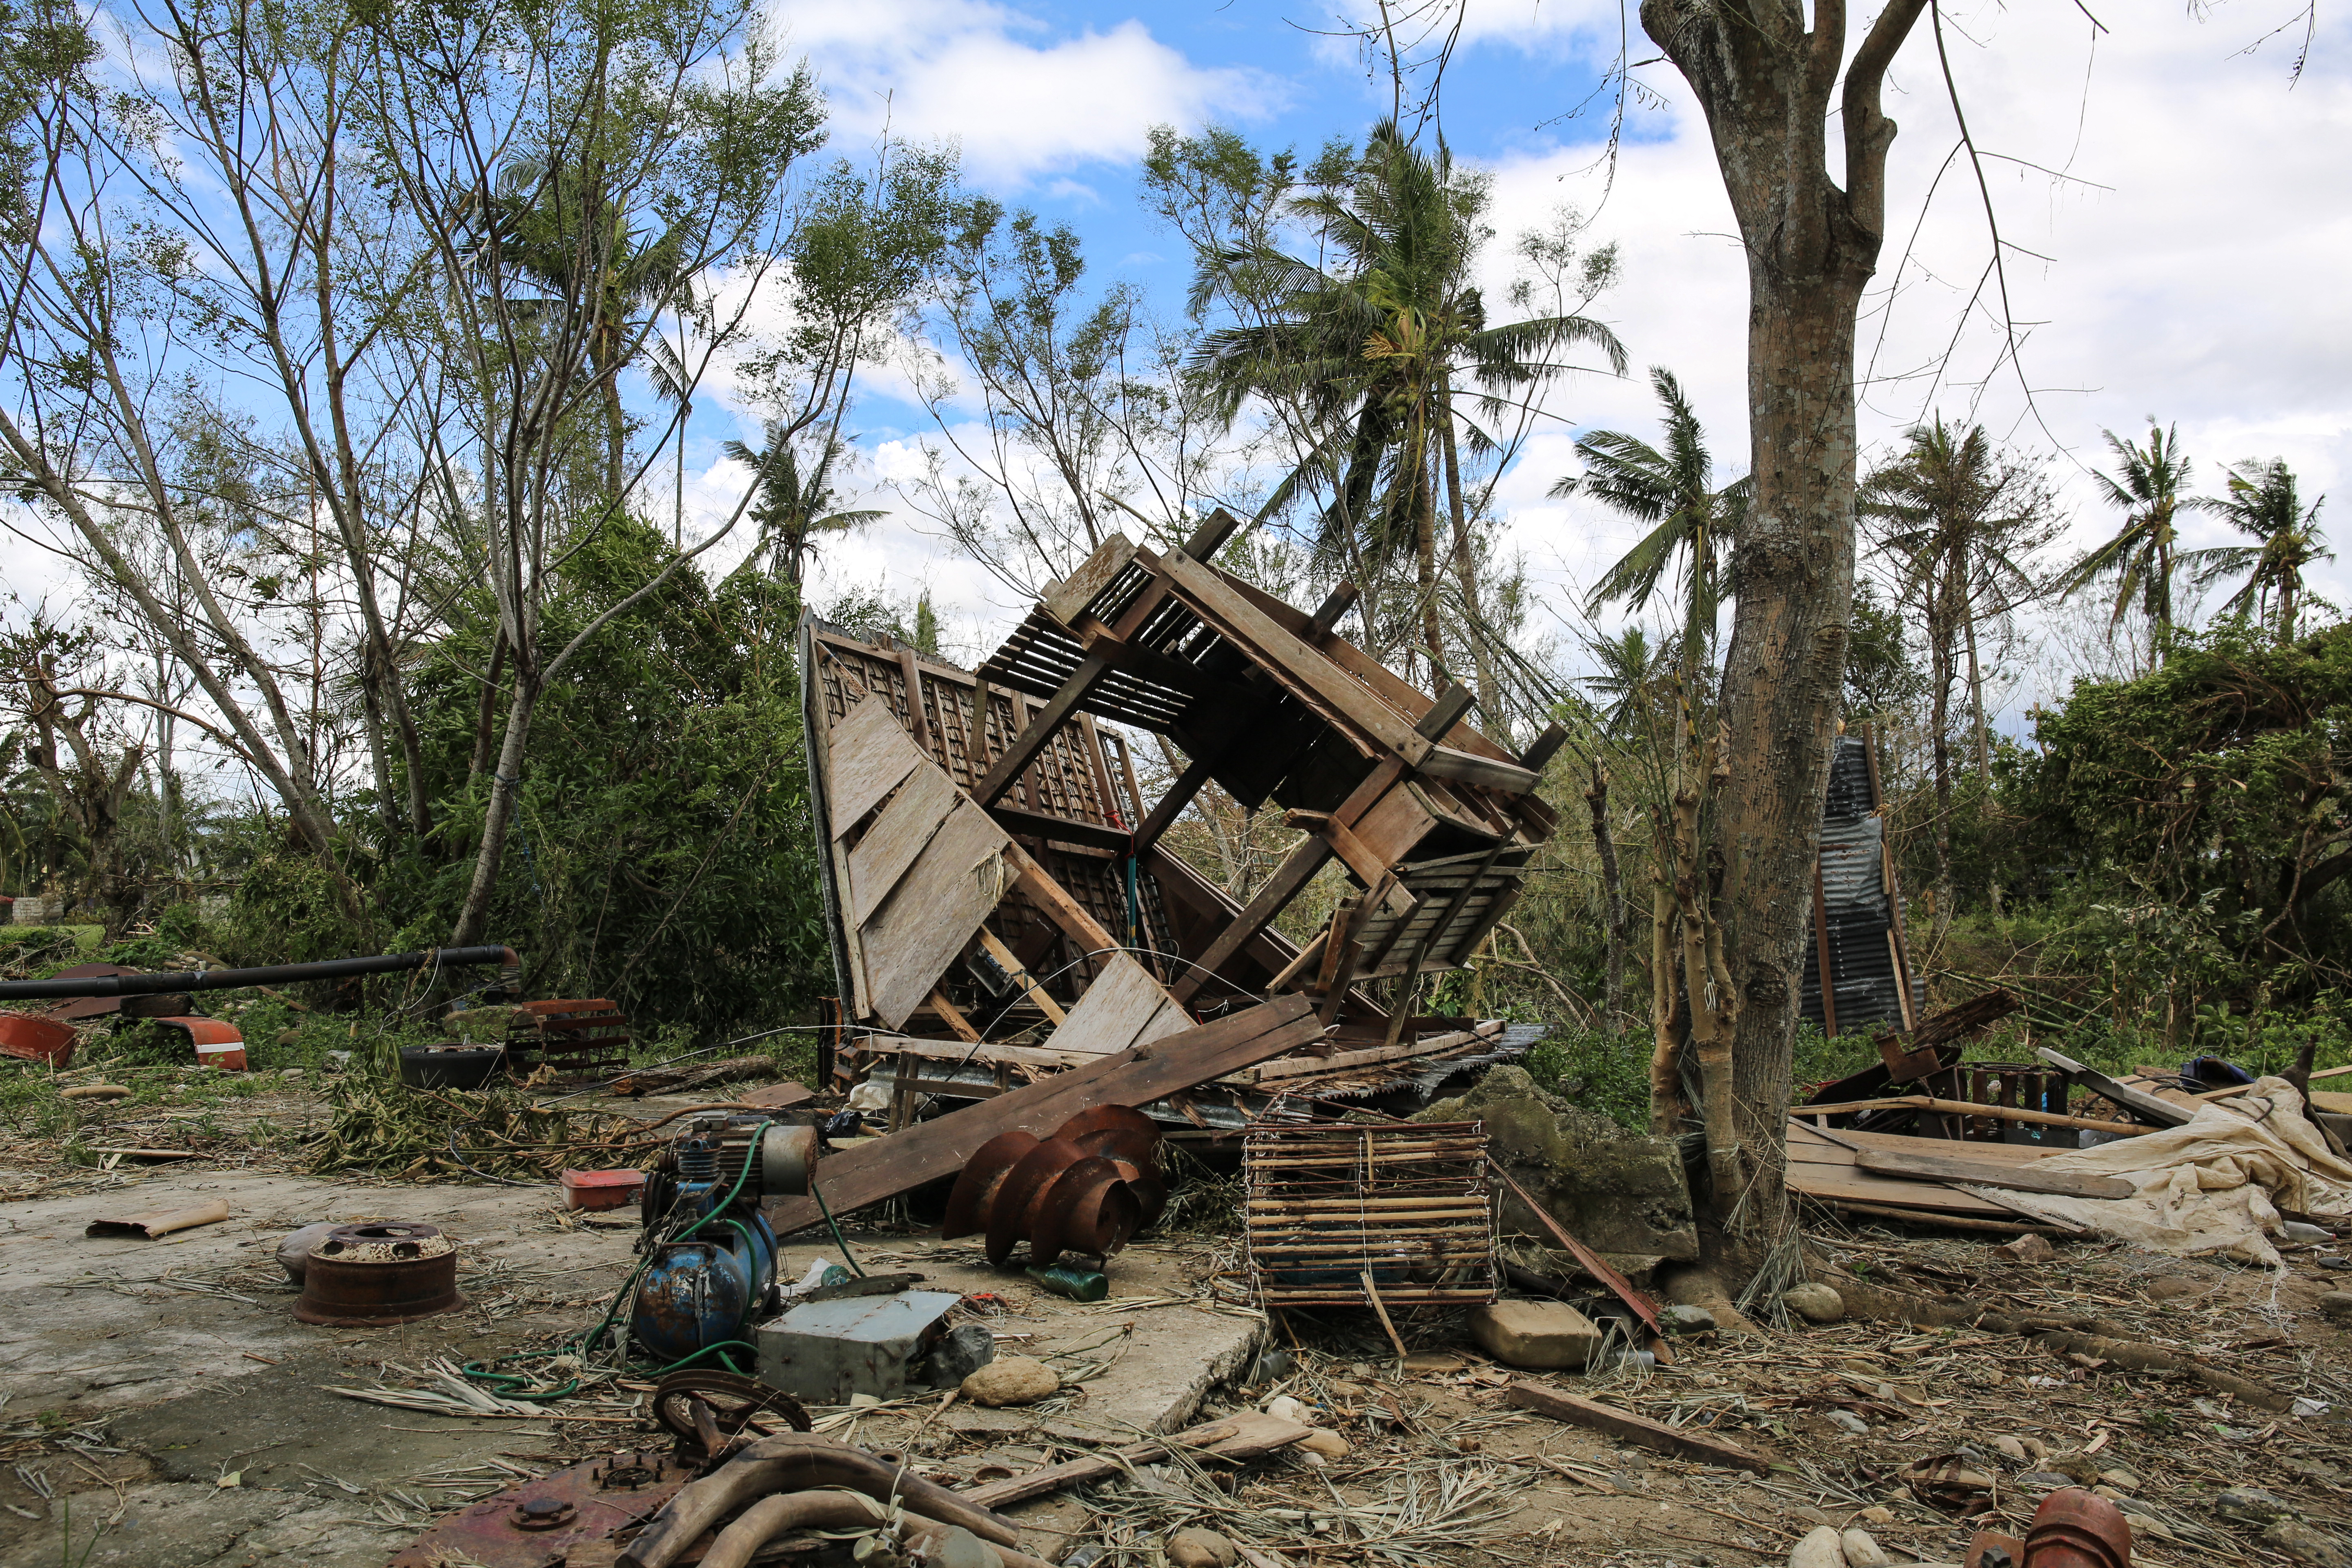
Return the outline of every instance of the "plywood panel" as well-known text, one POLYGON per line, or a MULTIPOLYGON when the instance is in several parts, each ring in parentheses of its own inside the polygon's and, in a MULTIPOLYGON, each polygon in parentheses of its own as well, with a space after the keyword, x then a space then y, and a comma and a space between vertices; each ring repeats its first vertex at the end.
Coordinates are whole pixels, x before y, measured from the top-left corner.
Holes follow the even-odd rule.
POLYGON ((961 795, 952 784, 937 766, 927 763, 915 768, 848 856, 850 891, 854 918, 860 919, 877 910, 950 814, 961 795))
POLYGON ((878 911, 864 921, 860 935, 866 958, 873 1013, 888 1027, 897 1028, 928 999, 938 980, 1002 899, 1007 879, 997 859, 1012 843, 1003 830, 968 798, 960 798, 952 813, 923 848, 878 911))
POLYGON ((887 702, 868 697, 835 725, 828 738, 830 768, 826 791, 833 835, 841 839, 925 760, 887 702))
POLYGON ((1136 959, 1124 952, 1113 952, 1063 1024, 1056 1028, 1051 1041, 1055 1049, 1109 1054, 1192 1026, 1160 984, 1136 959), (1178 1016, 1171 1026, 1162 1016, 1172 1009, 1178 1016))

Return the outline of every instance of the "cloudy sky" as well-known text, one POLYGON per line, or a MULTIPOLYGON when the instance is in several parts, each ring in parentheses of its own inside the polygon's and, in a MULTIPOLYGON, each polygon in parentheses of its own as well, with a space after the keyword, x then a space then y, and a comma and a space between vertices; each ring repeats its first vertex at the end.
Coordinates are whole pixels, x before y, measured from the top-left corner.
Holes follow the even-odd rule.
MULTIPOLYGON (((2085 542, 2109 522, 2084 479, 2104 458, 2102 430, 2144 436, 2147 416, 2177 424, 2204 487, 2219 488, 2221 462, 2282 455, 2303 474, 2307 497, 2342 489, 2352 473, 2352 310, 2340 280, 2352 244, 2352 93, 2342 12, 2331 12, 2300 81, 2290 68, 2301 37, 2289 0, 2233 0, 2199 18, 2179 4, 2082 8, 2056 0, 2009 5, 1958 0, 1946 7, 1945 43, 1961 103, 1985 160, 2023 353, 2003 365, 1991 284, 1969 311, 1992 252, 1984 208, 1925 26, 1897 60, 1887 108, 1902 129, 1893 154, 1889 244, 1864 321, 1864 440, 1883 446, 1927 411, 1981 419, 1996 436, 2053 455, 2085 542)), ((1136 164, 1150 124, 1230 124, 1261 144, 1312 150, 1331 135, 1360 134, 1389 98, 1330 13, 1274 0, 1214 7, 929 0, 782 0, 774 15, 817 67, 834 108, 837 149, 855 150, 881 132, 958 142, 971 182, 1080 231, 1097 280, 1132 279, 1173 310, 1190 262, 1138 209, 1136 164)), ((1655 56, 1634 23, 1602 0, 1476 0, 1445 84, 1444 130, 1455 153, 1495 174, 1495 226, 1507 237, 1569 203, 1596 214, 1591 235, 1621 245, 1625 280, 1598 306, 1631 348, 1633 378, 1576 377, 1551 396, 1551 428, 1502 488, 1514 540, 1542 577, 1585 583, 1631 536, 1605 515, 1543 499, 1580 427, 1651 427, 1655 414, 1642 366, 1670 364, 1690 387, 1727 462, 1744 468, 1744 275, 1699 112, 1669 64, 1637 64, 1638 97, 1613 173, 1595 164, 1609 108, 1592 96, 1627 27, 1634 61, 1655 56)), ((990 638, 1006 623, 1008 597, 900 513, 833 552, 825 584, 929 591, 971 637, 990 638)), ((857 421, 884 469, 926 430, 919 409, 881 397, 857 421)), ((2352 574, 2334 568, 2321 589, 2352 604, 2352 574)), ((716 466, 701 477, 715 497, 734 477, 716 466)))

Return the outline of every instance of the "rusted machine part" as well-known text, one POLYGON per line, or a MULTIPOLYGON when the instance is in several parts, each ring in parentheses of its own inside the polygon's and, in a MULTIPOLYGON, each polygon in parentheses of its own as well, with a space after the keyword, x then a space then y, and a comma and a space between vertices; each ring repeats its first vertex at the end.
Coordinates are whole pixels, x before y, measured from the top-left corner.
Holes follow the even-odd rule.
POLYGON ((1134 1170, 1124 1163, 1094 1155, 1069 1168, 1034 1204, 1030 1231, 1032 1268, 1049 1268, 1066 1249, 1104 1258, 1121 1251, 1140 1224, 1140 1205, 1123 1173, 1134 1170))
POLYGON ((2129 1568, 2132 1536, 2127 1520, 2116 1504, 2080 1487, 2070 1487, 2052 1493, 2040 1503, 2026 1535, 2021 1568, 2129 1568))
POLYGON ((486 1498, 436 1523, 390 1560, 390 1568, 434 1568, 452 1561, 477 1563, 485 1568, 539 1568, 572 1550, 606 1538, 657 1510, 694 1478, 694 1467, 651 1449, 622 1452, 554 1472, 486 1498))
POLYGON ((1018 1528, 995 1514, 978 1509, 944 1488, 831 1438, 790 1432, 759 1439, 711 1475, 678 1491, 619 1557, 615 1568, 667 1568, 709 1530, 746 1501, 768 1493, 844 1487, 886 1501, 895 1495, 906 1511, 961 1527, 992 1543, 1010 1547, 1018 1541, 1018 1528))
POLYGON ((1013 1130, 996 1135, 975 1152, 959 1175, 950 1194, 942 1228, 942 1239, 950 1239, 984 1230, 996 1196, 1010 1173, 1041 1141, 1026 1131, 1013 1130))
POLYGON ((1022 1130, 999 1134, 977 1150, 959 1176, 949 1203, 943 1234, 948 1238, 984 1231, 986 1254, 994 1265, 1006 1262, 1024 1239, 1030 1243, 1034 1266, 1048 1266, 1066 1250, 1106 1258, 1122 1249, 1135 1233, 1156 1218, 1166 1204, 1166 1187, 1157 1170, 1158 1128, 1149 1118, 1129 1107, 1108 1104, 1078 1112, 1044 1141, 1022 1130))
POLYGON ((653 1393, 652 1412, 656 1419, 685 1444, 700 1446, 707 1458, 711 1451, 693 1415, 693 1405, 703 1404, 722 1439, 744 1433, 754 1415, 774 1414, 798 1432, 811 1431, 811 1417, 794 1396, 746 1377, 713 1370, 688 1368, 662 1378, 653 1393))
POLYGON ((294 1310, 299 1321, 329 1326, 379 1326, 402 1323, 455 1310, 466 1304, 456 1284, 457 1244, 432 1226, 410 1222, 378 1222, 335 1227, 311 1247, 305 1260, 302 1290, 294 1310))

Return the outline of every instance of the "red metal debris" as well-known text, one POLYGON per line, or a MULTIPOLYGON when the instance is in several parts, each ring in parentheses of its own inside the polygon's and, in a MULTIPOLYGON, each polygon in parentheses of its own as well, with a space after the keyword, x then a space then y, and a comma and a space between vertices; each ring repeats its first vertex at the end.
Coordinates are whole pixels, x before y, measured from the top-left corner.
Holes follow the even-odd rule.
POLYGON ((41 1017, 20 1014, 0 1014, 0 1056, 43 1062, 61 1069, 69 1064, 78 1036, 70 1026, 41 1017))
POLYGON ((487 1498, 437 1522, 390 1560, 390 1568, 435 1568, 448 1563, 471 1563, 485 1568, 533 1568, 567 1560, 568 1553, 652 1517, 696 1474, 696 1468, 659 1450, 621 1452, 549 1474, 487 1498))

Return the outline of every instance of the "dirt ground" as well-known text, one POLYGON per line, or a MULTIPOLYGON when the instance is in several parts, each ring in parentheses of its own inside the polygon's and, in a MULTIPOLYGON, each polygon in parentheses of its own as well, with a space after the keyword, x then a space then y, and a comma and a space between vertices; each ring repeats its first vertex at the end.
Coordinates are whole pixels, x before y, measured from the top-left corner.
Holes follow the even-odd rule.
MULTIPOLYGON (((1823 1268, 1916 1295, 1959 1295, 2009 1310, 2096 1316, 2100 1332, 2171 1348, 2311 1401, 2300 1417, 2252 1412, 2191 1381, 2131 1375, 1984 1330, 1852 1321, 1681 1341, 1674 1366, 1581 1375, 1514 1373, 1475 1353, 1454 1317, 1402 1315, 1413 1361, 1401 1365, 1369 1313, 1265 1321, 1247 1307, 1231 1240, 1160 1237, 1116 1261, 1113 1300, 1087 1308, 1038 1294, 1016 1273, 990 1273, 971 1248, 914 1234, 852 1231, 860 1258, 997 1297, 1001 1353, 1042 1354, 1077 1386, 1039 1407, 992 1412, 923 1400, 818 1415, 866 1447, 900 1451, 950 1485, 1031 1468, 1113 1441, 1290 1395, 1351 1446, 1323 1464, 1297 1452, 1232 1473, 1180 1462, 1019 1509, 1026 1550, 1053 1561, 1106 1547, 1105 1563, 1157 1568, 1159 1542, 1182 1524, 1211 1524, 1279 1563, 1753 1563, 1780 1557, 1814 1525, 1862 1521, 1897 1562, 1958 1563, 1971 1527, 2025 1521, 2041 1493, 2072 1480, 2108 1488, 2132 1516, 2141 1563, 2297 1560, 2261 1542, 2264 1521, 2214 1510, 2223 1488, 2260 1487, 2310 1528, 2302 1560, 2352 1549, 2352 1346, 2316 1302, 2352 1266, 2333 1246, 2293 1249, 2279 1275, 2063 1241, 2052 1262, 2011 1264, 1982 1241, 1828 1228, 1811 1233, 1823 1268), (1507 1405, 1503 1389, 1516 1376, 1738 1441, 1775 1463, 1763 1477, 1664 1458, 1507 1405), (1951 1454, 1990 1483, 1973 1519, 1906 1486, 1905 1467, 1951 1454), (1244 1382, 1268 1339, 1297 1363, 1279 1379, 1244 1382)), ((98 1172, 0 1149, 0 1565, 378 1565, 435 1518, 531 1474, 646 1441, 641 1384, 605 1384, 532 1419, 488 1420, 362 1402, 330 1391, 428 1384, 429 1367, 548 1346, 592 1323, 632 1262, 633 1219, 563 1215, 552 1188, 327 1181, 269 1169, 225 1130, 220 1159, 98 1172), (315 1219, 425 1219, 461 1238, 466 1310, 396 1329, 334 1330, 299 1325, 271 1251, 283 1233, 315 1219), (231 1221, 154 1241, 85 1238, 90 1216, 163 1208, 226 1196, 231 1221)), ((287 1126, 301 1116, 299 1086, 283 1085, 251 1112, 287 1126)), ((795 1268, 816 1253, 806 1237, 786 1246, 795 1268)))

